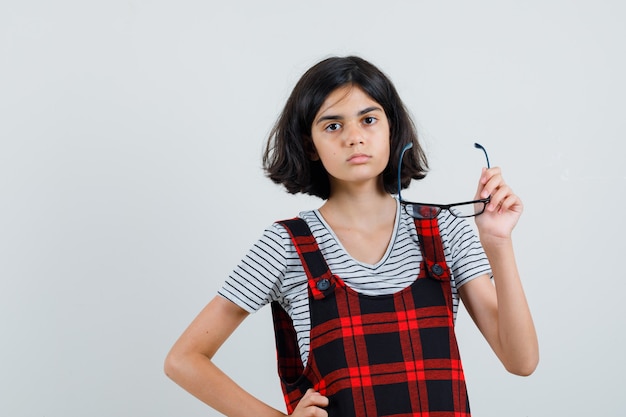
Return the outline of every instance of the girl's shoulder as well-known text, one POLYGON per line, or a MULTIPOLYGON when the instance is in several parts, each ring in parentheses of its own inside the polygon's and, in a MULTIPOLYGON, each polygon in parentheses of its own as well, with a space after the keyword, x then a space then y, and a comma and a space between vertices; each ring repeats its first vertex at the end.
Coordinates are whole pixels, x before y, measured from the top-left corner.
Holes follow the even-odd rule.
POLYGON ((298 284, 294 279, 294 270, 301 268, 297 252, 285 227, 276 221, 265 228, 261 235, 233 269, 217 292, 223 297, 233 302, 248 312, 254 312, 272 301, 281 300, 290 289, 298 284))
POLYGON ((304 221, 308 227, 312 235, 316 238, 318 245, 323 243, 332 233, 330 227, 326 224, 318 210, 314 209, 299 212, 297 216, 291 219, 277 220, 266 230, 265 234, 275 234, 280 236, 283 240, 286 246, 290 248, 294 246, 290 235, 285 226, 282 222, 294 219, 299 219, 304 221))

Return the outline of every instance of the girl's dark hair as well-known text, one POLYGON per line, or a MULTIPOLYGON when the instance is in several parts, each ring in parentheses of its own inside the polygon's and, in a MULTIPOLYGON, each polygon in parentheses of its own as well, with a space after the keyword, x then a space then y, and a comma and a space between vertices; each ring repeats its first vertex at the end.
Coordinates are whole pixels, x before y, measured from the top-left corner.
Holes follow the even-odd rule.
POLYGON ((362 58, 353 56, 328 58, 318 63, 305 72, 294 88, 281 114, 271 132, 263 156, 263 167, 268 177, 277 184, 282 184, 290 194, 303 193, 326 199, 330 196, 330 184, 328 175, 320 160, 310 160, 314 149, 311 137, 311 128, 316 115, 329 94, 343 86, 358 86, 374 100, 382 106, 390 126, 390 159, 382 175, 385 190, 392 194, 397 192, 397 174, 399 158, 402 148, 409 143, 413 143, 413 148, 406 152, 402 162, 401 183, 403 189, 407 187, 412 179, 421 179, 425 177, 428 166, 427 159, 423 150, 419 143, 415 126, 390 79, 375 66, 362 58))

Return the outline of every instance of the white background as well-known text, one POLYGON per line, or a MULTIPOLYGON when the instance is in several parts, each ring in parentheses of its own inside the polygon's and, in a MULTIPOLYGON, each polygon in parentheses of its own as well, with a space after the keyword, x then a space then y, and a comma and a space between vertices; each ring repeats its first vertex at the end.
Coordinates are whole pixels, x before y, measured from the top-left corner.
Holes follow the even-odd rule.
MULTIPOLYGON (((265 178, 259 164, 264 141, 296 80, 310 65, 330 55, 360 54, 391 76, 415 118, 431 163, 431 174, 422 183, 414 183, 406 196, 437 202, 450 202, 471 197, 484 159, 471 143, 481 141, 526 206, 515 235, 519 264, 540 337, 541 362, 534 376, 523 378, 507 375, 463 310, 457 324, 474 416, 624 416, 624 355, 624 197, 626 178, 623 166, 626 123, 626 7, 622 1, 368 1, 82 1, 2 0, 0 4, 0 415, 10 417, 213 416, 217 414, 166 379, 161 363, 172 343, 215 292, 235 264, 271 221, 320 205, 319 199, 289 195, 265 178)), ((244 323, 215 360, 247 389, 282 410, 269 309, 264 309, 244 323)))

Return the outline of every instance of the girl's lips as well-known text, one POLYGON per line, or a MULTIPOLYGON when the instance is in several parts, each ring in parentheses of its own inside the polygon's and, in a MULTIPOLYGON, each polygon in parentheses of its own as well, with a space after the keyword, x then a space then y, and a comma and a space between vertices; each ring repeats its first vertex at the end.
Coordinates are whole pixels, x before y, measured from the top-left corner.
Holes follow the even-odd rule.
POLYGON ((369 161, 370 157, 369 155, 363 154, 353 154, 355 155, 351 155, 348 159, 348 162, 356 164, 360 164, 369 161))

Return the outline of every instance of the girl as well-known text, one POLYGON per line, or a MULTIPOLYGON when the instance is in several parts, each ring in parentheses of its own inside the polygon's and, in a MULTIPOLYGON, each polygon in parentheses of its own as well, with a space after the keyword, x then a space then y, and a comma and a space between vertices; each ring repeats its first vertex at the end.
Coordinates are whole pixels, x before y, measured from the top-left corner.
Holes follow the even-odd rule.
POLYGON ((168 376, 198 398, 227 416, 285 416, 243 390, 211 361, 216 352, 247 315, 270 303, 274 319, 279 374, 288 412, 291 416, 416 416, 431 412, 439 416, 469 416, 468 398, 453 328, 459 298, 507 371, 520 375, 531 375, 538 362, 538 342, 515 262, 511 234, 522 212, 522 202, 505 183, 499 168, 484 168, 479 178, 475 201, 464 205, 478 210, 467 214, 475 218, 479 237, 456 208, 404 202, 399 191, 426 174, 427 163, 412 122, 391 81, 372 64, 358 57, 335 57, 321 61, 306 72, 298 82, 270 136, 263 160, 268 177, 292 193, 307 193, 325 200, 320 209, 302 212, 297 218, 273 223, 235 269, 214 298, 184 332, 168 354, 164 367, 168 376))

